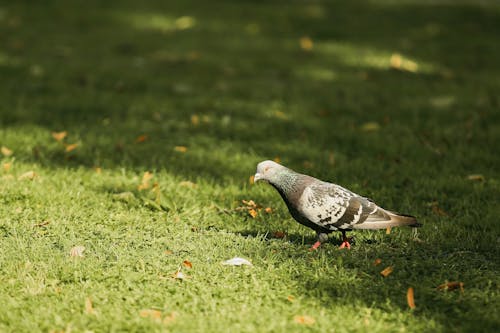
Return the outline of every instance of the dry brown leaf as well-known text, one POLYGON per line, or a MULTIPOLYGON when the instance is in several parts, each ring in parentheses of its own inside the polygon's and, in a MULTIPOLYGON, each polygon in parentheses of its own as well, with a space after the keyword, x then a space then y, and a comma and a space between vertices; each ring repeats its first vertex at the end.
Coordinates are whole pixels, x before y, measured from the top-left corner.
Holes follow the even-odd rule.
POLYGON ((265 210, 265 212, 270 214, 271 212, 272 214, 272 208, 271 207, 267 207, 263 210, 265 210))
POLYGON ((389 266, 387 267, 379 273, 383 276, 386 277, 390 275, 393 271, 393 267, 391 266, 389 266))
POLYGON ((472 174, 467 176, 467 179, 473 181, 484 181, 485 179, 485 177, 481 174, 472 174))
POLYGON ((435 289, 440 290, 452 291, 459 288, 462 293, 464 290, 464 283, 462 282, 447 282, 445 283, 440 285, 435 289))
POLYGON ((70 256, 73 257, 84 257, 83 252, 85 251, 85 247, 80 245, 79 246, 75 246, 71 248, 70 252, 70 256))
POLYGON ((391 227, 387 227, 386 230, 386 234, 390 234, 391 232, 391 227))
POLYGON ((379 258, 377 258, 373 263, 374 266, 377 266, 382 263, 382 260, 379 258))
POLYGON ((314 44, 311 38, 307 36, 305 36, 300 38, 299 43, 302 50, 307 51, 311 51, 313 48, 314 44))
POLYGON ((95 314, 95 310, 94 310, 92 302, 90 298, 88 296, 85 300, 85 312, 88 314, 95 314))
POLYGON ((189 260, 185 260, 184 262, 183 260, 183 266, 191 269, 193 265, 192 264, 189 260))
POLYGON ((411 309, 415 309, 414 295, 414 291, 413 287, 409 287, 407 291, 407 301, 408 305, 411 309))
POLYGON ((257 207, 256 203, 252 200, 242 200, 242 203, 249 207, 250 208, 257 208, 257 207))
POLYGON ((276 231, 274 232, 273 233, 273 237, 276 238, 281 239, 285 237, 286 237, 286 233, 282 231, 276 231))
POLYGON ((288 301, 290 302, 294 302, 295 301, 295 297, 291 295, 290 294, 287 298, 288 301))
POLYGON ((13 151, 8 148, 4 146, 2 146, 1 149, 0 148, 2 154, 7 157, 11 156, 13 153, 13 151))
POLYGON ((253 218, 255 218, 258 214, 258 213, 255 209, 251 209, 248 211, 250 216, 253 218))
POLYGON ((63 140, 67 135, 67 131, 64 131, 60 132, 52 132, 51 134, 54 139, 59 142, 63 140))
POLYGON ((313 317, 306 315, 296 315, 298 316, 294 316, 294 322, 303 325, 312 325, 315 323, 315 319, 313 317))
POLYGON ((432 212, 439 216, 449 216, 449 214, 438 206, 437 202, 436 204, 432 206, 432 212))
POLYGON ((11 168, 12 164, 13 163, 3 163, 3 169, 5 172, 9 172, 11 168))
POLYGON ((139 136, 138 136, 135 141, 137 143, 142 143, 149 139, 148 135, 144 134, 139 136))
POLYGON ((78 143, 75 143, 71 144, 65 145, 65 152, 70 152, 76 149, 79 145, 78 143))
POLYGON ((188 148, 185 146, 175 146, 174 149, 176 152, 185 153, 187 152, 188 148))
POLYGON ((255 183, 254 179, 254 175, 251 175, 249 178, 249 184, 252 185, 255 183))
POLYGON ((36 177, 36 173, 33 171, 30 171, 26 172, 19 176, 18 179, 21 180, 25 179, 32 180, 36 177))

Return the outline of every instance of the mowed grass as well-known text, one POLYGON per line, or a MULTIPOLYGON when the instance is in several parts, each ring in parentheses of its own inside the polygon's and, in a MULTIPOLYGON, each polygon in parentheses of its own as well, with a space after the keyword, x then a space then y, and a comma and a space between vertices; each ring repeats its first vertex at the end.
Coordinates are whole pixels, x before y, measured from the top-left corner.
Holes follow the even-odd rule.
POLYGON ((500 7, 486 2, 381 1, 239 2, 90 1, 29 3, 13 2, 0 4, 0 144, 2 148, 0 189, 0 332, 304 332, 495 332, 500 325, 499 151, 500 135, 500 7), (271 187, 248 182, 258 161, 277 158, 295 170, 343 185, 385 207, 417 216, 424 225, 415 238, 409 229, 351 232, 357 242, 350 251, 339 250, 336 237, 314 252, 307 251, 316 235, 291 219, 278 194, 271 187), (254 219, 243 208, 244 199, 272 209, 270 213, 260 210, 254 219), (225 267, 220 262, 238 256, 252 261, 253 267, 225 267), (445 282, 462 282, 464 291, 435 289, 445 282), (416 309, 408 308, 407 288, 413 287, 416 309), (74 246, 84 246, 83 258, 69 256, 74 246), (153 174, 144 189, 139 189, 145 171, 153 174), (61 143, 53 139, 51 132, 68 132, 61 143), (385 278, 379 272, 390 265, 394 271, 385 278), (172 277, 179 270, 186 276, 182 281, 172 277), (68 145, 77 143, 76 150, 66 151, 68 145))

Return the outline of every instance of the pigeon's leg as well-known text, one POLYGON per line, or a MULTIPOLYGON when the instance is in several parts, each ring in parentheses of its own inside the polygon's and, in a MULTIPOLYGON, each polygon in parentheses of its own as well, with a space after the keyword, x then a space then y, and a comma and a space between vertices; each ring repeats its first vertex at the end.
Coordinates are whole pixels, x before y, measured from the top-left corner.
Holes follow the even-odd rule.
POLYGON ((309 250, 311 251, 315 250, 320 246, 322 242, 326 242, 328 239, 328 235, 325 233, 317 232, 317 241, 313 244, 309 250))
POLYGON ((349 242, 350 240, 351 239, 346 236, 346 233, 343 229, 342 231, 342 235, 343 241, 339 248, 341 249, 345 248, 350 249, 351 247, 350 243, 349 242))

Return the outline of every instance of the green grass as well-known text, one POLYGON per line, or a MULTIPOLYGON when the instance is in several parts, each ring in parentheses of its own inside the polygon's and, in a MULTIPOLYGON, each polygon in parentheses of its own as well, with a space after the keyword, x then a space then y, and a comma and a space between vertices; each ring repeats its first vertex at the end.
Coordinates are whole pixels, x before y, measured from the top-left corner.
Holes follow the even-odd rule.
POLYGON ((227 2, 104 1, 47 1, 42 4, 14 2, 0 4, 0 145, 14 151, 11 156, 0 155, 0 332, 153 332, 158 331, 197 332, 495 332, 500 325, 500 240, 499 236, 500 144, 500 7, 486 2, 357 1, 227 2), (353 232, 357 242, 351 251, 339 251, 336 238, 311 254, 307 249, 314 241, 314 233, 292 221, 278 194, 269 186, 248 184, 258 161, 277 157, 290 168, 341 184, 372 199, 384 207, 415 215, 424 223, 416 241, 408 229, 353 232), (236 209, 244 198, 273 209, 272 214, 261 212, 255 219, 236 209), (152 172, 160 192, 137 189, 146 170, 152 172), (237 255, 249 259, 254 267, 226 267, 220 263, 237 255), (67 131, 66 144, 79 143, 71 153, 51 136, 52 131, 67 131), (463 281, 464 292, 435 290, 446 281, 463 281), (409 286, 415 289, 416 310, 409 310, 405 296, 409 286), (139 315, 148 309, 160 311, 165 323, 139 315), (390 59, 395 53, 403 57, 403 69, 392 69, 390 59), (70 248, 84 245, 84 258, 70 258, 70 248), (293 321, 297 315, 308 315, 316 321, 308 326, 293 321), (301 49, 299 39, 308 36, 314 44, 311 51, 301 49), (171 277, 180 267, 187 276, 182 282, 171 277), (394 272, 384 279, 378 272, 391 265, 394 272), (482 174, 484 181, 468 180, 470 174, 482 174), (287 232, 284 240, 272 236, 277 230, 287 232), (378 130, 366 131, 366 123, 376 123, 378 130), (85 310, 86 298, 91 300, 94 312, 85 310), (35 179, 19 177, 34 170, 35 179), (181 266, 185 259, 193 263, 191 269, 181 266), (175 151, 175 146, 187 146, 187 152, 175 151), (135 142, 140 135, 147 135, 145 142, 135 142), (380 257, 382 265, 372 265, 380 257))

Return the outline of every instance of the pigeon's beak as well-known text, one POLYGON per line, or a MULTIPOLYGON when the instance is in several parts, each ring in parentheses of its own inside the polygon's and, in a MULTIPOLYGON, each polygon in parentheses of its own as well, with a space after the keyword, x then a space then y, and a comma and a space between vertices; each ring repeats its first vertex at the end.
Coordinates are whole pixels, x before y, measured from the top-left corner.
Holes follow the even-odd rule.
POLYGON ((255 183, 260 180, 262 179, 262 175, 261 174, 257 172, 254 176, 254 183, 255 183))

